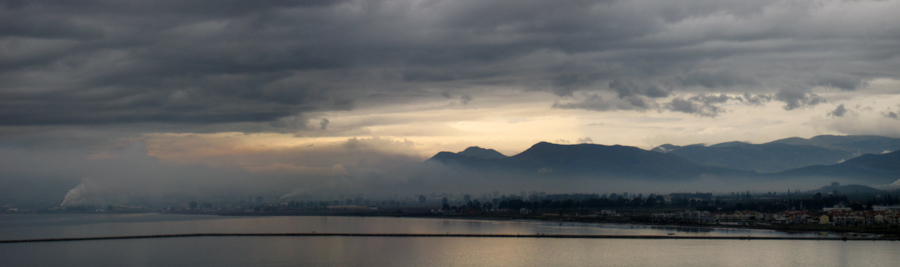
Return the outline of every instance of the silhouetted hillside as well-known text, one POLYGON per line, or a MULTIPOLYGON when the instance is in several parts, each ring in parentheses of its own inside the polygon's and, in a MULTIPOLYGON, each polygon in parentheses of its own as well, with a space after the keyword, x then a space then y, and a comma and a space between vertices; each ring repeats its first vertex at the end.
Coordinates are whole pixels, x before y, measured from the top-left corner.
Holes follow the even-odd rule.
POLYGON ((485 159, 490 159, 505 158, 508 157, 492 149, 486 149, 474 146, 468 148, 461 152, 457 153, 459 155, 485 159))
POLYGON ((880 136, 851 135, 851 136, 820 135, 807 139, 795 137, 778 140, 769 143, 813 146, 837 150, 841 150, 852 153, 858 156, 865 154, 880 154, 886 151, 895 151, 900 150, 900 139, 880 136))
POLYGON ((811 193, 821 193, 825 194, 830 193, 837 195, 842 194, 848 194, 871 193, 876 193, 885 192, 882 190, 876 189, 868 186, 851 184, 852 185, 831 185, 822 187, 818 189, 809 191, 811 193))
POLYGON ((702 175, 718 175, 725 176, 748 175, 753 173, 699 165, 673 155, 643 150, 635 147, 623 146, 608 146, 592 144, 562 145, 540 142, 527 150, 515 156, 504 158, 485 159, 461 155, 456 153, 440 152, 429 160, 436 161, 449 165, 472 169, 497 170, 523 174, 533 174, 547 176, 572 176, 587 177, 594 176, 641 177, 659 179, 698 177, 702 175))
POLYGON ((665 151, 670 154, 676 155, 697 164, 742 170, 751 170, 761 172, 774 172, 820 164, 833 164, 854 157, 853 153, 844 151, 804 145, 794 145, 777 143, 755 144, 740 142, 729 142, 709 146, 693 145, 681 147, 669 145, 664 145, 654 149, 654 151, 665 151))
POLYGON ((884 154, 867 154, 838 164, 828 165, 820 165, 805 167, 778 173, 775 175, 781 177, 841 177, 889 183, 894 181, 900 178, 900 150, 895 152, 884 154))
POLYGON ((728 142, 711 145, 696 144, 687 146, 678 146, 667 144, 656 147, 653 151, 674 154, 697 164, 741 170, 752 170, 764 173, 776 172, 816 165, 831 165, 866 154, 880 154, 886 151, 893 151, 900 150, 900 139, 878 136, 843 136, 823 135, 807 139, 796 137, 788 138, 762 144, 753 144, 742 142, 728 142))
MULTIPOLYGON (((639 178, 643 181, 681 181, 703 177, 717 178, 721 181, 756 183, 769 183, 808 180, 819 182, 843 181, 871 185, 885 185, 900 178, 900 152, 884 154, 868 154, 837 163, 853 153, 842 150, 790 143, 802 143, 804 139, 783 139, 782 142, 772 142, 764 144, 752 144, 741 142, 730 142, 708 146, 700 145, 681 146, 665 145, 650 151, 628 146, 615 145, 611 146, 592 144, 563 145, 540 142, 519 154, 507 157, 493 150, 473 147, 459 153, 440 152, 427 161, 450 167, 439 174, 444 177, 454 177, 456 169, 462 175, 489 180, 498 179, 535 178, 639 178), (752 170, 780 170, 790 168, 785 171, 760 174, 752 170), (811 164, 805 167, 791 168, 811 164), (664 153, 655 151, 669 151, 664 153)), ((847 139, 830 138, 811 138, 817 143, 862 145, 872 140, 888 140, 868 137, 847 139), (842 143, 834 140, 851 140, 842 143)), ((435 174, 422 174, 427 177, 435 174)))

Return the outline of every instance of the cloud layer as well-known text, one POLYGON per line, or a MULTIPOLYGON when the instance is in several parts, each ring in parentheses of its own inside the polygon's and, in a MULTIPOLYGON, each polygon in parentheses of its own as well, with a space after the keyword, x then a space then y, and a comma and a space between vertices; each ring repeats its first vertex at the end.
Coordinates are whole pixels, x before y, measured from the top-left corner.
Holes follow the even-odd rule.
MULTIPOLYGON (((820 104, 824 101, 810 90, 815 87, 857 91, 874 78, 897 78, 900 20, 894 13, 900 6, 896 1, 598 1, 414 1, 269 1, 251 4, 238 1, 133 1, 6 1, 1 4, 0 48, 0 125, 42 125, 160 123, 194 125, 233 123, 230 128, 249 131, 245 122, 272 122, 309 112, 353 109, 359 102, 381 105, 456 95, 463 106, 491 91, 476 91, 472 88, 500 85, 570 97, 575 92, 607 92, 622 100, 591 109, 647 109, 652 100, 684 93, 736 93, 771 94, 789 110, 820 104)), ((681 98, 663 105, 667 110, 712 115, 717 112, 714 103, 681 98)))

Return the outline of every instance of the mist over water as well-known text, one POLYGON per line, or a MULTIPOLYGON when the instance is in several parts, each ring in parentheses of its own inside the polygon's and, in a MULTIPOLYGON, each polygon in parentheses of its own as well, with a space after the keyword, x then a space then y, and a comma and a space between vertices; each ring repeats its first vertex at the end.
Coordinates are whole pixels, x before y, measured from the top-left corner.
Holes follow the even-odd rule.
MULTIPOLYGON (((833 182, 848 184, 859 183, 859 180, 828 177, 810 177, 783 179, 759 175, 730 176, 724 175, 703 175, 696 177, 633 177, 610 175, 574 175, 550 171, 536 172, 514 172, 490 170, 474 170, 430 161, 405 163, 388 169, 372 170, 360 169, 347 174, 335 176, 302 176, 260 174, 238 169, 219 169, 198 165, 180 165, 148 157, 142 143, 135 143, 118 158, 105 160, 102 168, 83 178, 63 195, 45 197, 57 200, 60 206, 135 204, 146 204, 175 199, 236 199, 248 196, 265 196, 269 198, 286 199, 294 197, 329 200, 338 196, 351 195, 374 199, 388 199, 433 193, 441 193, 482 195, 486 193, 517 194, 521 192, 574 193, 640 192, 645 193, 702 192, 724 193, 738 191, 783 191, 800 189, 804 190, 815 189, 833 182)), ((869 184, 878 187, 889 186, 885 184, 869 184)))

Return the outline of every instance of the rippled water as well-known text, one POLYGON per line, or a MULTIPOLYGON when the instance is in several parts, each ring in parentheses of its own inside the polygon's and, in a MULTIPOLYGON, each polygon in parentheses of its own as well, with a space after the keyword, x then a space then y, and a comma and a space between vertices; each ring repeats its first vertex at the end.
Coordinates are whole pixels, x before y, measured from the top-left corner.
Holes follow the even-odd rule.
MULTIPOLYGON (((894 266, 899 261, 900 241, 808 241, 583 239, 400 237, 194 237, 179 238, 0 244, 0 266, 337 266, 649 266, 894 266)), ((10 239, 194 233, 271 233, 294 232, 407 233, 563 234, 682 235, 745 236, 786 236, 791 234, 774 231, 718 228, 664 227, 656 226, 538 222, 369 217, 231 217, 180 215, 137 214, 128 215, 0 215, 0 239, 10 239)), ((817 233, 803 233, 811 237, 817 233)))

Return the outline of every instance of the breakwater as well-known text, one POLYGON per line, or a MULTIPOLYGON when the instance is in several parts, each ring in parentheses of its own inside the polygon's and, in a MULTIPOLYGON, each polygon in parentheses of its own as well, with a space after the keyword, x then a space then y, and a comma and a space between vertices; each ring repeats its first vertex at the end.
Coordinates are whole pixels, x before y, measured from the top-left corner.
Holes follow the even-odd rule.
POLYGON ((468 238, 555 238, 578 239, 684 239, 707 240, 811 240, 834 241, 898 241, 898 239, 891 239, 867 237, 773 237, 751 236, 689 236, 667 235, 580 235, 558 234, 458 234, 448 233, 442 234, 428 233, 318 233, 203 233, 181 234, 146 235, 87 237, 53 238, 34 239, 0 240, 1 243, 57 242, 136 239, 175 238, 208 237, 386 237, 409 238, 428 238, 445 237, 468 238))

